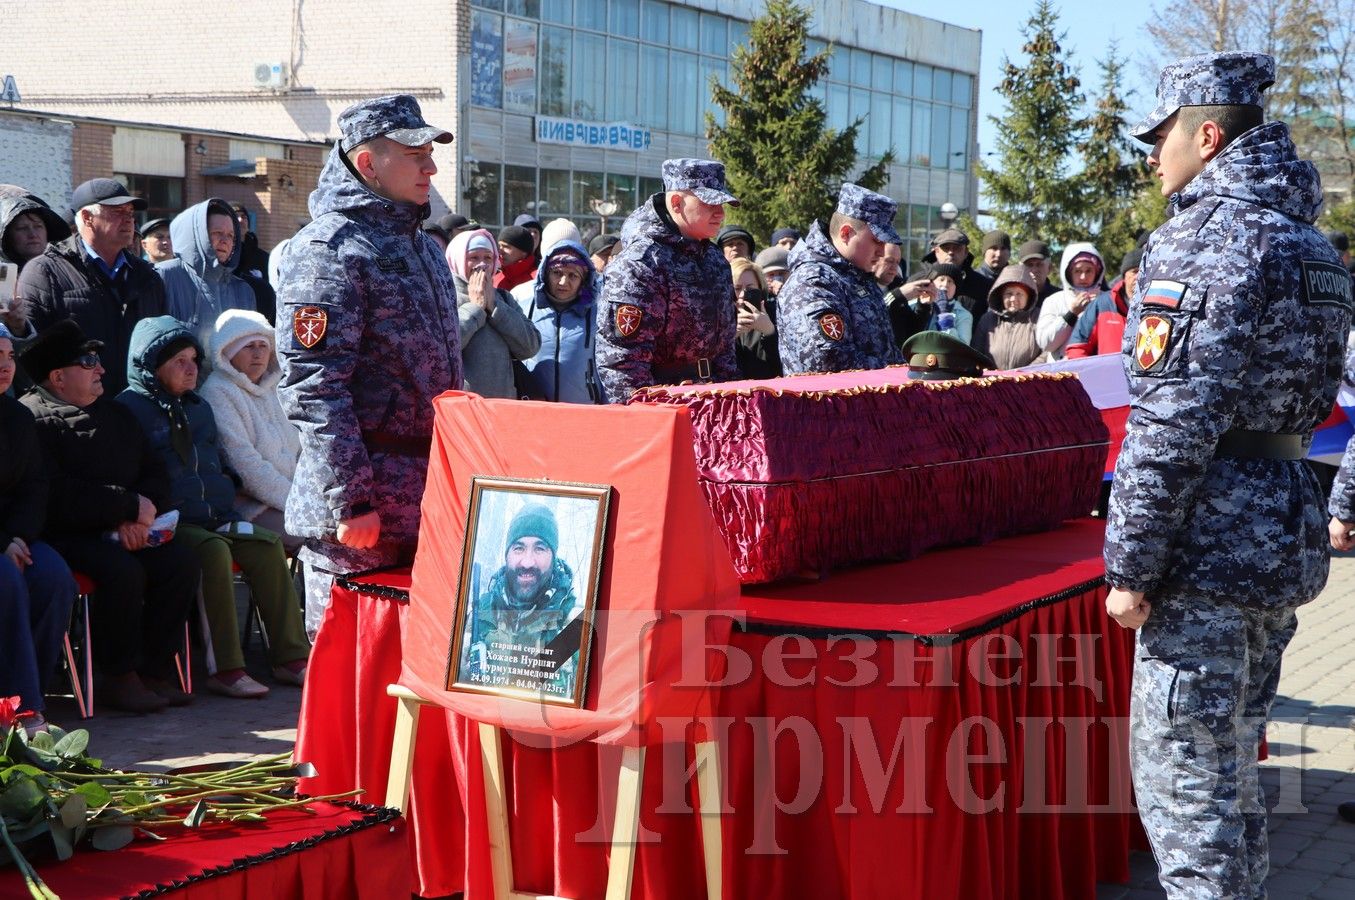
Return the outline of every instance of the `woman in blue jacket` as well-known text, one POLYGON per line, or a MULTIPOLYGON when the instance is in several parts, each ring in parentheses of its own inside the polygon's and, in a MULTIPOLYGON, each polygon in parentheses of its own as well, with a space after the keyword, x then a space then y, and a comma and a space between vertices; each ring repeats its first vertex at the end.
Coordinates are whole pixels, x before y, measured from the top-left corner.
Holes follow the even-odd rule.
POLYGON ((547 248, 530 296, 520 301, 524 313, 533 323, 541 337, 541 347, 535 355, 519 364, 517 381, 520 394, 527 399, 577 403, 602 403, 602 395, 597 383, 594 353, 596 271, 589 255, 581 243, 563 240, 547 248))

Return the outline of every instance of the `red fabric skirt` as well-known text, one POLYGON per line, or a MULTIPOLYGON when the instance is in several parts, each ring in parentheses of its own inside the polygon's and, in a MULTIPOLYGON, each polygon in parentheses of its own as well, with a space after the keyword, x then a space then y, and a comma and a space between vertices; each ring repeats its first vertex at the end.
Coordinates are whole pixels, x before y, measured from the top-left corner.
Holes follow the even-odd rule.
MULTIPOLYGON (((838 579, 783 589, 804 597, 746 596, 747 621, 725 648, 734 680, 724 687, 705 732, 719 737, 724 758, 723 875, 726 896, 1082 898, 1094 895, 1096 881, 1126 881, 1130 847, 1140 845, 1125 756, 1133 636, 1107 620, 1098 579, 1099 523, 1080 523, 1049 534, 964 550, 944 568, 964 594, 906 572, 930 560, 853 571, 850 594, 839 594, 838 579), (1017 588, 999 590, 1003 566, 1017 588), (901 591, 918 599, 911 610, 896 598, 901 591)), ((399 673, 405 575, 385 572, 354 588, 338 587, 315 646, 303 704, 297 754, 320 771, 305 788, 314 793, 366 787, 378 803, 385 788, 395 703, 384 691, 399 673)), ((583 898, 601 897, 605 888, 619 749, 586 743, 556 747, 542 735, 510 734, 504 745, 515 889, 583 898)), ((422 711, 408 814, 416 891, 428 897, 466 890, 468 899, 492 896, 478 734, 471 721, 431 705, 422 711)), ((674 742, 648 749, 643 786, 640 839, 632 898, 704 897, 690 743, 674 742)))

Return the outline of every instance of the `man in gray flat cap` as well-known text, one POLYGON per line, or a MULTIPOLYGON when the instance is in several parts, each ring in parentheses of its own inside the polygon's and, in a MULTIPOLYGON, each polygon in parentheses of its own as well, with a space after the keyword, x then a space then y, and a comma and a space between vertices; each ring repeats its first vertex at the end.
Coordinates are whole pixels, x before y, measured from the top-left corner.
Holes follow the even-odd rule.
POLYGON ((629 216, 623 227, 621 244, 609 263, 597 315, 596 368, 608 402, 625 402, 636 389, 656 384, 673 384, 689 381, 725 381, 740 378, 734 354, 738 315, 729 263, 713 241, 723 222, 725 205, 739 203, 726 187, 724 165, 718 161, 683 158, 666 160, 662 167, 664 191, 655 194, 629 216))
POLYGON ((881 287, 875 282, 874 267, 888 243, 902 243, 892 224, 898 207, 894 200, 851 183, 844 183, 826 231, 817 220, 789 255, 789 275, 778 296, 779 348, 785 373, 822 372, 880 368, 904 362, 894 338, 881 287))
POLYGON ((1274 59, 1258 53, 1226 53, 1188 58, 1162 70, 1155 109, 1132 133, 1154 147, 1147 158, 1170 201, 1170 218, 1148 240, 1124 330, 1132 408, 1112 487, 1105 550, 1108 612, 1120 625, 1138 630, 1131 707, 1131 761, 1137 804, 1159 866, 1159 878, 1169 898, 1262 898, 1269 863, 1264 798, 1258 784, 1257 752, 1278 683, 1282 652, 1296 630, 1295 609, 1316 597, 1328 578, 1327 524, 1317 483, 1304 461, 1313 430, 1329 415, 1339 384, 1352 307, 1350 279, 1336 252, 1312 224, 1323 201, 1317 170, 1298 158, 1285 124, 1264 121, 1261 94, 1274 80, 1274 59))
POLYGON ((356 104, 339 114, 340 136, 308 201, 313 220, 292 239, 280 269, 276 343, 282 367, 280 390, 283 407, 300 431, 301 451, 286 510, 287 531, 307 539, 300 555, 306 566, 306 625, 311 636, 318 630, 334 576, 412 560, 433 426, 432 398, 463 385, 456 294, 449 268, 438 245, 419 227, 429 214, 430 177, 438 170, 432 159, 433 143, 451 143, 452 133, 426 124, 414 96, 392 95, 356 104))

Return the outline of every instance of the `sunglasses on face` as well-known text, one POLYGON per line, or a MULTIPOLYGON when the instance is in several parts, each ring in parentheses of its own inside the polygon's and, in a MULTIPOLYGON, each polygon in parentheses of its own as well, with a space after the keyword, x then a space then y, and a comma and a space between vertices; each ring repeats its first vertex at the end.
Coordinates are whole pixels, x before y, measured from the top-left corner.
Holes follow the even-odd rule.
POLYGON ((76 359, 72 364, 77 365, 86 370, 94 370, 100 363, 100 358, 98 353, 92 351, 83 354, 76 359))

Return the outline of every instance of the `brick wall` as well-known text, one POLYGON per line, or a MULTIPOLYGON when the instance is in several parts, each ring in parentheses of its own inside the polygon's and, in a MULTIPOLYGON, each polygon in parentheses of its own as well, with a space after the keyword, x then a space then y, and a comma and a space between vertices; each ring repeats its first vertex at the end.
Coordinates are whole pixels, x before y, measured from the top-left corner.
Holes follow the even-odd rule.
POLYGON ((73 130, 71 151, 72 159, 72 187, 90 179, 100 177, 110 177, 113 173, 112 141, 114 126, 110 125, 82 122, 77 122, 73 130))

